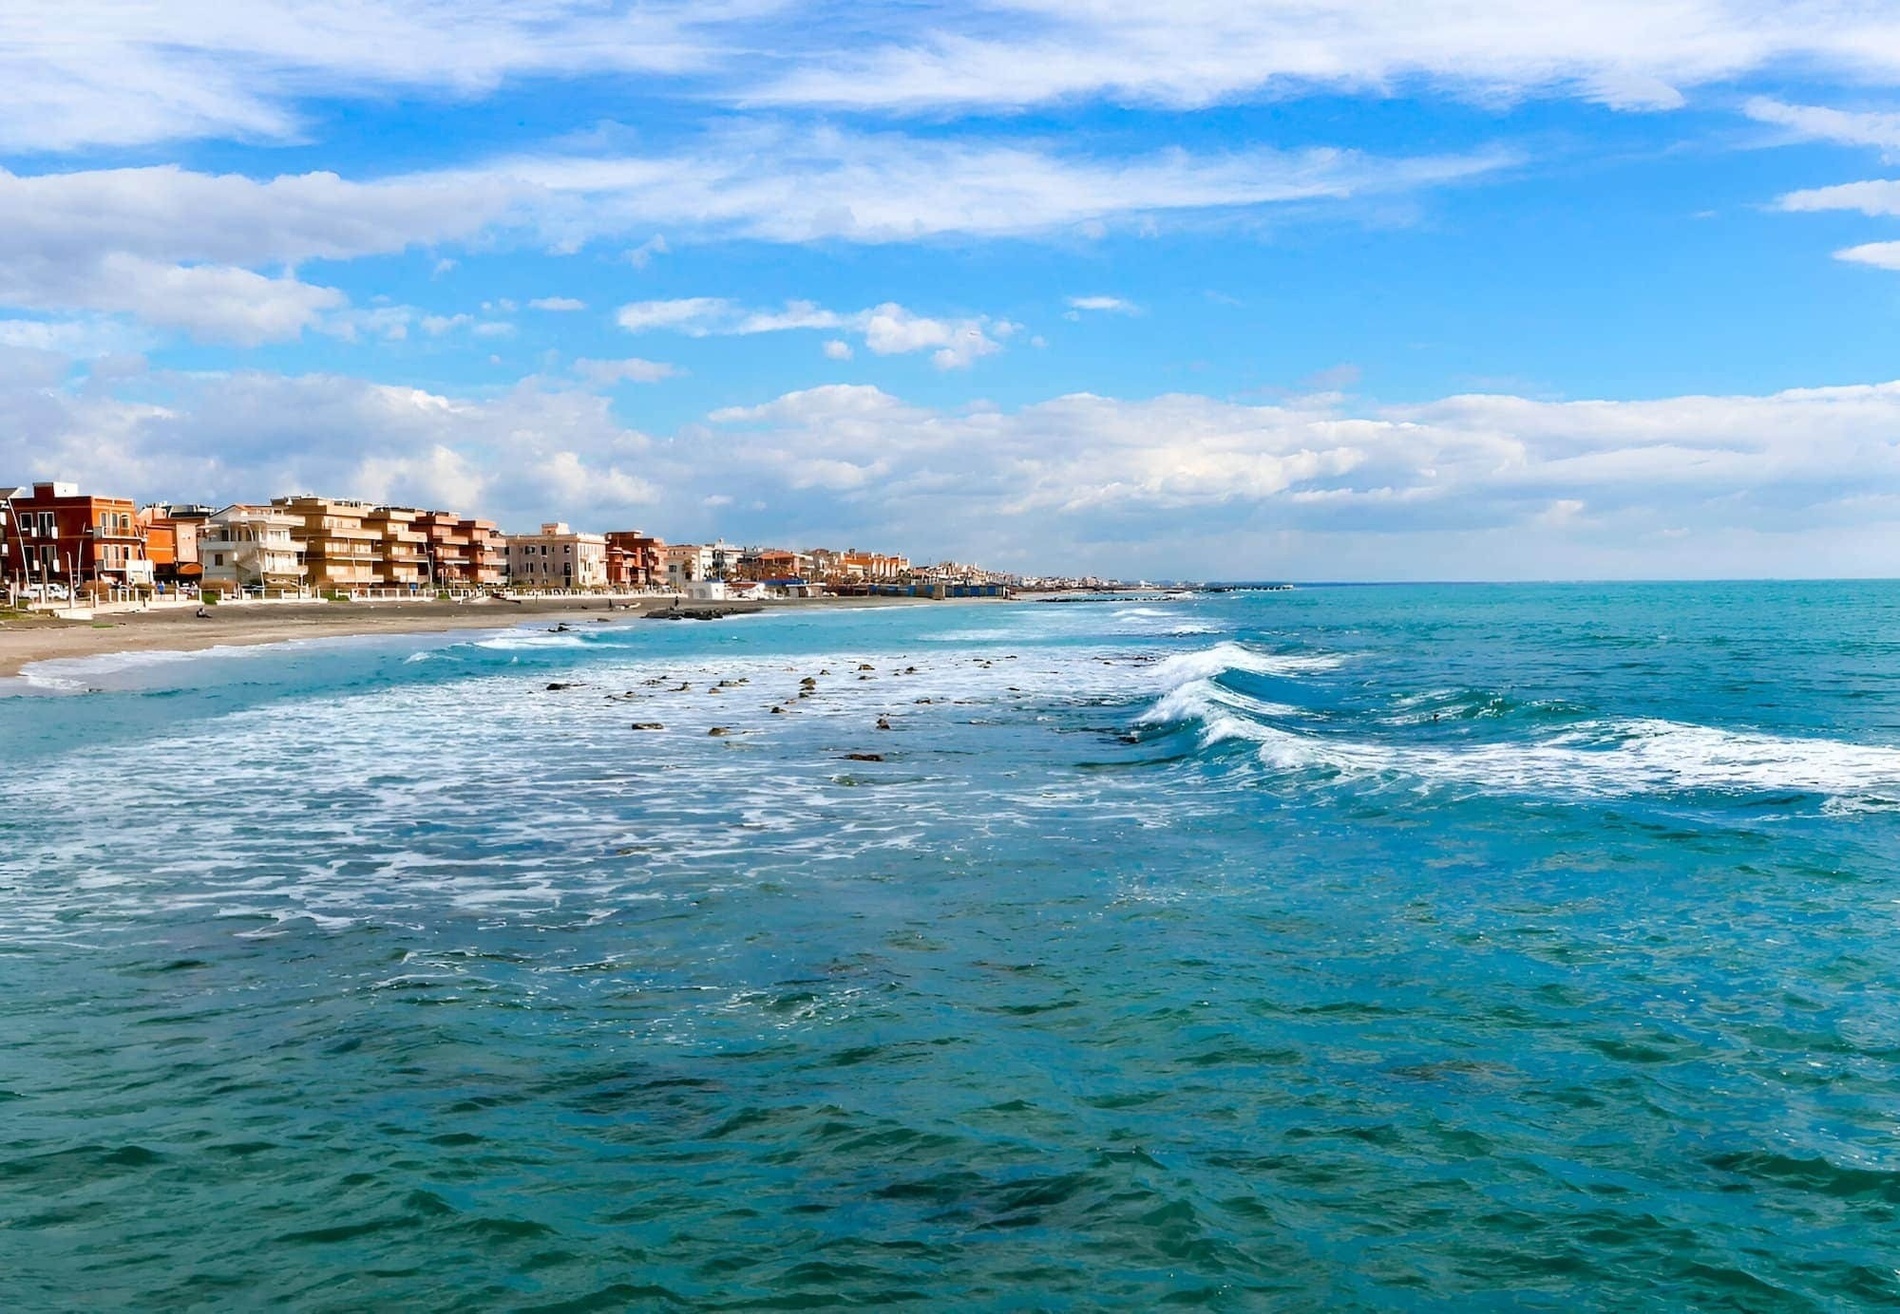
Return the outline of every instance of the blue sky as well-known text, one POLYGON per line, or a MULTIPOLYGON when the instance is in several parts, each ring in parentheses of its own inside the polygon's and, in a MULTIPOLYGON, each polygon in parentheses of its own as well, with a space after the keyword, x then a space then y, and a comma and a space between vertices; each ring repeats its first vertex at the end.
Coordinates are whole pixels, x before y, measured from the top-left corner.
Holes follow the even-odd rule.
POLYGON ((1900 574, 1900 10, 1887 5, 1679 0, 1524 5, 1327 0, 1247 5, 994 0, 953 5, 465 3, 125 7, 27 0, 0 22, 0 479, 58 476, 143 497, 219 501, 307 490, 467 509, 519 526, 558 516, 587 526, 792 544, 857 543, 1020 568, 1192 577, 1461 578, 1900 574))

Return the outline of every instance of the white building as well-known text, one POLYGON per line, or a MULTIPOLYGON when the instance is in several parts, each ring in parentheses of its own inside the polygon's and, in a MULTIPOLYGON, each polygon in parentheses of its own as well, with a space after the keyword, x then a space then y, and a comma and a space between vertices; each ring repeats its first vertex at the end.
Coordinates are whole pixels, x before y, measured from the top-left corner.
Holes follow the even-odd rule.
POLYGON ((715 578, 714 548, 704 545, 668 544, 662 550, 665 586, 671 590, 684 595, 692 584, 715 578))
POLYGON ((211 515, 198 531, 197 540, 203 587, 232 593, 250 588, 279 589, 301 589, 306 577, 303 545, 293 539, 292 530, 303 523, 300 518, 273 506, 235 504, 211 515))
POLYGON ((506 543, 509 584, 513 589, 558 589, 591 590, 607 587, 605 535, 573 532, 564 522, 543 522, 539 534, 509 535, 506 543))

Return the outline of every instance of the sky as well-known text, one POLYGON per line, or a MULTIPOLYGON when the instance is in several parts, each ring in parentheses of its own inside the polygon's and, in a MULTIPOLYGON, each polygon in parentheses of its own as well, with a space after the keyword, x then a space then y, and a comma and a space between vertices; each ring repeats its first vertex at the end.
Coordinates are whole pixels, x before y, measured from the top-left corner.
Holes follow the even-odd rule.
POLYGON ((784 0, 423 0, 213 3, 14 0, 0 11, 0 484, 54 477, 141 499, 221 503, 304 492, 461 510, 527 529, 547 518, 691 541, 868 547, 1015 570, 1183 579, 1535 579, 1900 575, 1900 4, 1842 0, 1221 0, 969 0, 872 5, 784 0))

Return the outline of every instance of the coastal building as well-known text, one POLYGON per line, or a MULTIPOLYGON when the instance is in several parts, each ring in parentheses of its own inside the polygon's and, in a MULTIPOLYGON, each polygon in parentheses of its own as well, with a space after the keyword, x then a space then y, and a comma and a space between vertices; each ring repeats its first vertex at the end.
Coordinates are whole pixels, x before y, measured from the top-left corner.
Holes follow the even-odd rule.
POLYGON ((736 574, 741 579, 769 582, 793 579, 806 579, 809 575, 811 559, 809 554, 784 549, 764 548, 752 548, 743 553, 738 560, 736 574))
POLYGON ((606 540, 604 535, 574 532, 565 522, 543 522, 538 533, 506 536, 509 583, 514 589, 554 589, 592 590, 606 587, 606 540))
POLYGON ((662 547, 663 585, 674 592, 685 593, 688 586, 696 582, 715 578, 713 549, 706 545, 673 544, 662 547))
POLYGON ((499 587, 507 576, 506 543, 494 522, 460 516, 452 511, 426 511, 415 516, 414 529, 422 536, 426 578, 436 587, 481 589, 499 587))
POLYGON ((664 550, 666 545, 662 540, 638 530, 611 531, 606 534, 606 567, 609 586, 618 589, 638 589, 651 587, 665 580, 664 550))
POLYGON ((276 506, 236 503, 213 514, 200 528, 196 538, 204 587, 226 593, 254 590, 275 591, 302 590, 306 577, 302 548, 292 536, 300 518, 276 506))
POLYGON ((133 500, 80 493, 78 485, 62 482, 41 482, 13 492, 4 554, 0 556, 0 574, 27 585, 63 585, 74 590, 111 587, 149 587, 153 582, 152 564, 147 555, 133 500))
POLYGON ((364 515, 364 528, 376 535, 376 580, 381 587, 418 591, 429 581, 427 573, 429 562, 425 551, 426 537, 415 524, 420 513, 417 509, 391 506, 373 506, 364 515))
POLYGON ((198 543, 200 529, 217 509, 208 505, 157 503, 139 508, 138 521, 145 540, 147 557, 152 562, 155 582, 160 586, 196 585, 201 577, 198 543))
POLYGON ((381 530, 369 527, 367 521, 373 507, 365 502, 306 495, 273 499, 271 505, 296 519, 290 535, 303 549, 309 584, 321 592, 344 591, 376 587, 381 581, 379 569, 383 536, 381 530))

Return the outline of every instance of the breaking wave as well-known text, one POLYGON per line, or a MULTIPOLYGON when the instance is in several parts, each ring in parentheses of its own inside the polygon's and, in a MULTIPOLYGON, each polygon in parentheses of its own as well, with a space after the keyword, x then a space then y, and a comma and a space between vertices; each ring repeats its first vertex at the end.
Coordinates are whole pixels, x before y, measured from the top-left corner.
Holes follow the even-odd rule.
POLYGON ((1328 717, 1322 727, 1311 710, 1257 698, 1227 684, 1236 674, 1286 676, 1331 670, 1342 662, 1338 657, 1272 655, 1235 643, 1169 658, 1153 668, 1164 690, 1137 720, 1142 725, 1197 727, 1203 748, 1238 742, 1252 745, 1260 762, 1272 769, 1431 787, 1462 786, 1493 793, 1558 797, 1610 797, 1708 792, 1743 795, 1796 794, 1870 803, 1900 803, 1900 748, 1714 727, 1651 717, 1590 716, 1566 703, 1568 724, 1553 730, 1537 705, 1490 699, 1518 713, 1489 719, 1517 737, 1458 743, 1420 743, 1417 737, 1433 732, 1425 716, 1411 709, 1398 718, 1328 717))

